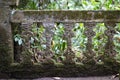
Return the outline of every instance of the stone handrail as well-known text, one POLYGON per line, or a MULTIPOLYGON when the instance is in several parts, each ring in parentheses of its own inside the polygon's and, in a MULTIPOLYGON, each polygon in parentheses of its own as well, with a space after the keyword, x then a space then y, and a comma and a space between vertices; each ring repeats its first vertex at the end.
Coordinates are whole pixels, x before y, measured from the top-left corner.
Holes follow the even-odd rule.
POLYGON ((41 11, 37 10, 39 11, 29 10, 31 11, 27 10, 29 11, 13 11, 12 17, 11 18, 11 22, 18 23, 30 21, 31 22, 42 22, 46 21, 46 17, 47 19, 48 17, 49 21, 58 22, 77 22, 75 23, 80 22, 120 22, 120 11, 85 11, 69 10, 59 10, 61 11, 57 10, 56 11, 54 10, 39 10, 41 11))
MULTIPOLYGON (((67 63, 72 63, 74 62, 75 54, 73 50, 72 52, 71 46, 72 48, 71 40, 74 35, 72 31, 73 28, 75 23, 83 23, 85 28, 86 29, 84 33, 88 40, 87 41, 86 46, 86 50, 84 54, 87 58, 91 59, 92 57, 94 60, 95 53, 92 49, 92 39, 95 35, 95 33, 93 30, 93 29, 96 25, 96 23, 104 23, 106 28, 105 35, 108 37, 107 42, 105 46, 105 50, 104 53, 106 53, 112 57, 115 56, 116 52, 114 49, 113 38, 113 37, 115 33, 115 29, 116 23, 119 23, 120 21, 120 11, 82 11, 68 10, 70 11, 65 10, 51 11, 44 10, 32 11, 34 10, 26 11, 19 11, 11 10, 11 7, 17 4, 19 4, 15 2, 20 0, 1 0, 0 3, 0 74, 2 70, 4 74, 5 73, 8 71, 3 71, 9 69, 8 74, 10 70, 13 71, 13 75, 15 75, 14 72, 18 71, 19 73, 19 70, 24 73, 25 70, 28 71, 26 70, 30 71, 32 70, 38 72, 38 71, 42 72, 43 71, 39 68, 48 69, 48 67, 45 67, 45 68, 38 64, 30 67, 32 68, 29 70, 26 68, 31 66, 29 65, 25 66, 21 66, 20 64, 13 64, 10 67, 11 63, 14 63, 14 52, 13 39, 12 35, 13 35, 12 31, 12 27, 11 23, 20 23, 22 28, 25 30, 21 33, 24 34, 21 36, 25 37, 27 36, 23 36, 27 34, 28 39, 27 37, 25 40, 25 44, 24 52, 25 50, 30 48, 28 38, 34 35, 29 32, 32 24, 35 23, 42 23, 45 29, 45 37, 46 41, 45 46, 46 44, 46 49, 43 53, 45 54, 45 58, 47 59, 52 57, 53 53, 51 50, 50 45, 51 47, 51 42, 54 32, 51 31, 54 29, 54 23, 63 23, 65 32, 64 33, 64 37, 67 43, 67 48, 64 52, 64 55, 66 58, 67 63), (36 70, 34 69, 35 67, 36 69, 36 70)), ((82 71, 82 68, 77 66, 75 65, 76 66, 72 65, 74 66, 69 68, 77 68, 77 71, 79 71, 79 67, 82 71)), ((28 56, 26 57, 25 55, 25 59, 22 60, 24 60, 30 61, 30 57, 28 56)), ((64 66, 60 65, 60 68, 62 68, 65 70, 66 70, 66 66, 64 66)), ((53 65, 49 65, 56 68, 58 68, 53 65)), ((102 66, 100 65, 98 65, 98 68, 102 66)), ((60 71, 56 69, 55 71, 60 71)), ((101 67, 104 69, 104 66, 101 67)), ((74 72, 76 69, 72 71, 74 72)))
MULTIPOLYGON (((74 60, 72 59, 73 57, 74 58, 75 54, 72 50, 71 47, 71 40, 73 36, 70 35, 73 35, 72 28, 73 30, 73 25, 76 23, 84 23, 84 25, 86 29, 85 34, 88 39, 86 46, 87 51, 86 49, 85 55, 90 58, 95 55, 94 51, 92 49, 92 39, 95 35, 95 31, 94 33, 93 29, 96 25, 96 23, 104 23, 107 28, 107 31, 106 29, 105 34, 108 38, 108 42, 106 44, 105 49, 105 53, 106 53, 112 56, 116 54, 116 51, 114 50, 113 37, 115 33, 115 29, 113 28, 117 25, 115 24, 120 22, 120 11, 86 11, 66 10, 48 11, 50 10, 39 10, 37 11, 31 10, 29 11, 13 11, 11 17, 11 22, 14 23, 20 23, 24 24, 24 27, 30 28, 30 24, 35 23, 33 22, 39 23, 41 22, 45 28, 46 42, 47 49, 46 47, 47 52, 44 53, 48 54, 46 53, 53 53, 50 50, 50 48, 51 44, 50 44, 54 33, 50 33, 49 31, 51 31, 54 27, 54 23, 63 23, 65 28, 65 38, 67 42, 67 50, 63 53, 65 53, 66 59, 68 59, 69 62, 73 62, 70 60, 74 60), (71 59, 67 57, 71 57, 71 59), (70 53, 72 54, 69 54, 70 53)), ((27 31, 28 30, 24 31, 27 32, 27 31)))

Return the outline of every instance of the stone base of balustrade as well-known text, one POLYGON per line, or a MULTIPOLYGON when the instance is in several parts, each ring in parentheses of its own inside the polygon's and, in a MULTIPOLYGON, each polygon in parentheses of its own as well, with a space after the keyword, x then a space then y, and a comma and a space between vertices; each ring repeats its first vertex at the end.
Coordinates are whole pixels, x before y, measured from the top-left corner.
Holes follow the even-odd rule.
POLYGON ((108 65, 100 64, 96 64, 92 65, 88 64, 77 63, 73 64, 66 64, 58 63, 54 64, 42 63, 44 64, 35 63, 32 65, 22 65, 18 63, 13 63, 12 65, 7 68, 3 70, 1 70, 0 74, 0 78, 21 79, 29 79, 44 77, 56 77, 54 76, 61 77, 81 77, 96 76, 106 76, 116 74, 118 74, 120 65, 116 64, 106 64, 108 65))

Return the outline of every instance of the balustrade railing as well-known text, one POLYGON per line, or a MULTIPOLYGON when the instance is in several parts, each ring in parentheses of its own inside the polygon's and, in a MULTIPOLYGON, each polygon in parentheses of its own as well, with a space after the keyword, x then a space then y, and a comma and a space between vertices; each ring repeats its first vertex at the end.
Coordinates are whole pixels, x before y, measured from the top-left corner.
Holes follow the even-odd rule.
POLYGON ((88 11, 66 10, 60 10, 56 11, 48 10, 38 10, 34 11, 32 10, 28 11, 20 10, 11 10, 11 7, 15 6, 17 0, 1 0, 0 3, 0 38, 0 76, 2 72, 3 73, 7 74, 7 76, 21 78, 25 73, 27 76, 33 75, 34 72, 36 72, 35 76, 60 76, 60 75, 70 77, 72 72, 75 76, 89 75, 93 74, 94 75, 102 74, 106 75, 108 73, 112 74, 118 72, 120 61, 115 59, 117 57, 119 60, 119 43, 120 39, 119 35, 120 29, 119 31, 120 23, 120 11, 88 11), (50 63, 49 65, 43 64, 43 66, 38 64, 39 63, 50 63), (25 66, 19 63, 27 64, 25 66), (58 63, 58 65, 53 65, 54 63, 58 63), (41 73, 46 72, 46 75, 41 73), (18 41, 16 42, 12 43, 14 42, 12 41, 18 41), (65 64, 69 64, 67 65, 69 66, 64 65, 65 64), (59 63, 63 63, 63 64, 59 64, 59 63), (93 64, 95 65, 93 68, 93 64), (101 68, 99 69, 96 68, 101 68), (50 72, 49 74, 47 73, 50 72), (98 74, 95 73, 97 72, 98 74))
MULTIPOLYGON (((64 28, 63 34, 61 38, 62 40, 66 41, 66 49, 62 51, 61 55, 62 54, 65 58, 65 61, 69 62, 67 63, 72 63, 76 61, 77 60, 75 54, 76 56, 76 52, 73 50, 72 37, 73 39, 75 35, 73 29, 75 28, 75 24, 78 23, 78 24, 82 23, 84 24, 83 27, 85 28, 84 32, 81 36, 83 35, 86 36, 87 42, 84 44, 86 48, 85 49, 82 53, 85 57, 89 59, 93 59, 94 62, 97 62, 96 55, 99 55, 95 52, 94 48, 93 39, 96 35, 96 33, 94 30, 99 22, 104 24, 105 31, 103 31, 104 36, 106 36, 107 40, 107 41, 104 46, 101 46, 104 48, 103 54, 108 56, 112 58, 113 57, 116 55, 115 47, 114 42, 114 36, 116 33, 116 28, 115 30, 116 24, 118 24, 120 22, 119 15, 120 11, 67 11, 63 10, 65 11, 14 11, 11 18, 11 22, 14 23, 21 23, 21 27, 24 29, 21 34, 23 39, 25 38, 24 43, 26 43, 22 46, 26 47, 22 50, 25 51, 24 49, 28 49, 29 50, 31 45, 30 40, 30 38, 35 37, 34 32, 30 31, 32 30, 32 26, 36 26, 34 24, 38 25, 37 26, 36 29, 42 27, 44 28, 44 30, 41 38, 44 38, 45 40, 44 44, 45 48, 44 50, 39 49, 35 49, 37 50, 36 52, 32 51, 33 54, 36 54, 37 58, 40 54, 41 58, 40 60, 41 61, 37 60, 39 62, 44 61, 44 59, 48 59, 48 61, 56 54, 52 49, 52 41, 54 41, 53 38, 55 34, 55 27, 58 27, 58 23, 63 25, 63 30, 64 28), (38 54, 37 53, 38 50, 39 54, 38 54)), ((39 45, 44 45, 42 44, 41 44, 39 45)), ((102 35, 101 38, 103 37, 102 35)), ((38 40, 41 41, 40 39, 38 40)), ((117 27, 119 27, 118 25, 117 27)), ((42 42, 38 42, 40 43, 42 42)), ((101 61, 100 59, 99 61, 101 61)), ((79 45, 79 42, 78 43, 79 45)))

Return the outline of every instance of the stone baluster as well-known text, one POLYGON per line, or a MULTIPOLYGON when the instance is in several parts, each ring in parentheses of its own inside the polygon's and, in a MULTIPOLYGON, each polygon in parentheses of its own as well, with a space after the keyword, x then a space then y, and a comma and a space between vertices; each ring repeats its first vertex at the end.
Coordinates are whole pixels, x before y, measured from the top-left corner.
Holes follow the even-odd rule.
POLYGON ((46 45, 45 43, 46 47, 45 52, 45 57, 47 58, 51 58, 53 55, 53 53, 51 49, 51 44, 52 38, 54 34, 54 26, 55 28, 54 24, 55 26, 54 22, 43 22, 43 27, 44 25, 45 30, 44 34, 46 39, 46 45))
POLYGON ((67 48, 64 54, 64 55, 66 58, 65 62, 70 63, 74 63, 75 54, 72 50, 72 45, 70 44, 72 44, 71 40, 73 36, 74 38, 74 34, 72 30, 74 26, 74 23, 70 23, 68 22, 69 23, 64 23, 64 28, 65 32, 64 33, 64 37, 67 42, 67 48))
POLYGON ((31 31, 31 27, 32 23, 28 22, 24 23, 21 24, 22 29, 22 33, 21 34, 23 40, 22 47, 23 45, 22 56, 22 63, 23 63, 27 64, 32 63, 32 56, 33 54, 31 50, 30 52, 30 48, 31 44, 30 41, 31 37, 35 36, 34 35, 31 31))
POLYGON ((108 22, 109 23, 105 23, 106 28, 107 26, 107 31, 106 29, 105 34, 108 38, 105 48, 105 54, 112 57, 115 56, 116 52, 114 49, 115 46, 113 42, 113 37, 115 33, 115 29, 116 23, 108 22))
POLYGON ((33 33, 31 31, 31 25, 33 24, 29 23, 22 23, 21 27, 22 25, 22 36, 24 40, 24 46, 28 49, 30 49, 30 38, 33 37, 33 33))
POLYGON ((11 7, 9 6, 15 5, 16 1, 14 0, 0 0, 0 70, 2 68, 6 68, 8 66, 12 63, 13 63, 14 59, 13 44, 12 33, 10 20, 11 12, 11 7))
POLYGON ((95 56, 95 54, 93 50, 92 51, 93 47, 92 43, 92 39, 95 35, 95 31, 94 33, 93 28, 94 28, 96 24, 94 23, 84 23, 85 29, 85 34, 87 38, 86 48, 86 52, 85 50, 84 54, 87 58, 91 58, 95 56))

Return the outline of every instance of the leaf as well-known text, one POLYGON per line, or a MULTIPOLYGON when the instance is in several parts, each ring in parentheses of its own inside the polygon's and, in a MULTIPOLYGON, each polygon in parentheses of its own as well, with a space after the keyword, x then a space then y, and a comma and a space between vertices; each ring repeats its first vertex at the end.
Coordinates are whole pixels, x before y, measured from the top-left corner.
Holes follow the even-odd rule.
POLYGON ((64 41, 62 45, 62 50, 65 50, 66 43, 64 41))
POLYGON ((14 41, 15 39, 15 42, 19 41, 19 38, 17 37, 15 37, 14 41))
POLYGON ((32 37, 31 36, 30 43, 34 43, 34 38, 32 37))
POLYGON ((18 40, 18 44, 21 45, 23 42, 21 38, 18 40))
POLYGON ((13 15, 15 12, 15 10, 12 10, 11 14, 13 15))

